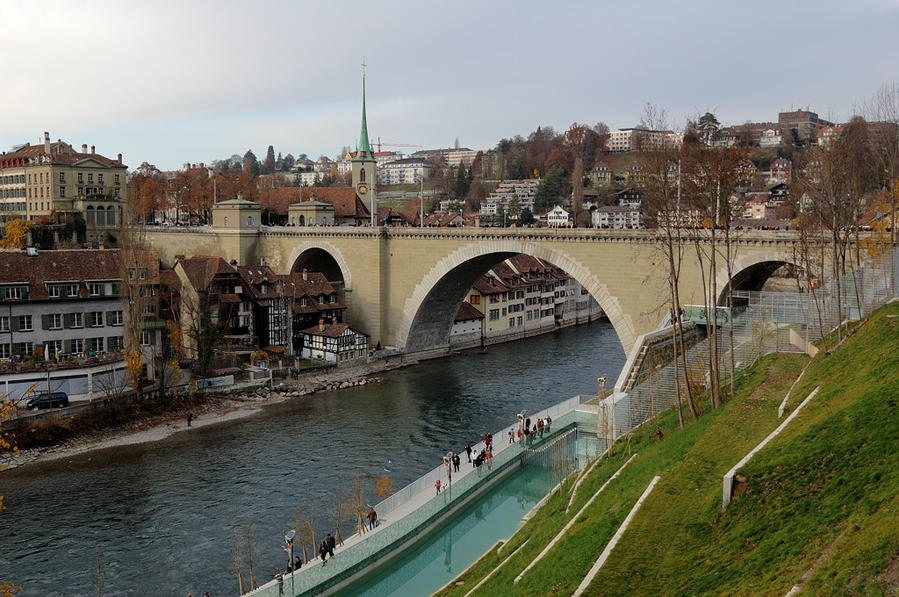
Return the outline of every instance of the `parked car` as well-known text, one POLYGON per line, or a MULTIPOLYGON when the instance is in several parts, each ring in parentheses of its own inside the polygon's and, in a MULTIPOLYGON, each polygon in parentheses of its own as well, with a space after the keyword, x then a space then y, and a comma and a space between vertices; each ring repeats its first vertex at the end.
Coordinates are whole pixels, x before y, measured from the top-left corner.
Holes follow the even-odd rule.
POLYGON ((43 409, 68 406, 69 402, 68 395, 64 392, 43 392, 28 401, 27 406, 28 410, 39 409, 43 409))

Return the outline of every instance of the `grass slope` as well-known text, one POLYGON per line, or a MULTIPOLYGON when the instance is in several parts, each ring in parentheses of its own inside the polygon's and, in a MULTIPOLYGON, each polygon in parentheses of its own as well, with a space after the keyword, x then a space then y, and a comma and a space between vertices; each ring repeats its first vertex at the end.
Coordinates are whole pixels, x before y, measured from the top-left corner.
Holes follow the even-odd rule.
POLYGON ((899 391, 899 317, 899 304, 881 308, 859 332, 831 356, 819 355, 792 396, 790 410, 820 384, 821 390, 784 432, 740 472, 749 479, 747 490, 724 512, 720 511, 722 475, 778 425, 777 407, 807 359, 804 355, 769 355, 741 374, 735 398, 679 431, 674 412, 663 413, 659 420, 635 432, 628 442, 619 440, 615 455, 601 464, 582 485, 570 514, 564 513, 571 485, 556 494, 501 550, 489 553, 440 594, 462 596, 530 537, 530 542, 475 593, 479 595, 569 595, 576 588, 654 474, 663 477, 586 593, 593 595, 783 595, 806 575, 802 595, 879 595, 895 589, 899 575, 899 481, 890 474, 899 470, 899 418, 895 407, 899 391), (554 549, 517 584, 512 581, 587 500, 635 451, 640 456, 608 487, 554 549), (661 442, 652 437, 658 428, 665 434, 661 442))

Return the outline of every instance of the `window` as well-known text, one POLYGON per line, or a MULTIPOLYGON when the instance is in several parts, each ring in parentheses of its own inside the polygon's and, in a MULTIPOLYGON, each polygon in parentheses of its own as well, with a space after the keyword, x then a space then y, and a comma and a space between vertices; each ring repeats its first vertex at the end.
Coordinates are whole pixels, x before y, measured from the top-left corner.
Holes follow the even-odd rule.
POLYGON ((62 329, 62 314, 58 313, 48 315, 48 329, 62 329))
POLYGON ((71 353, 80 353, 84 352, 84 340, 79 338, 71 340, 71 353))
POLYGON ((60 186, 59 187, 59 197, 63 198, 67 196, 66 195, 65 191, 66 187, 62 185, 60 186))
POLYGON ((89 339, 89 343, 88 346, 89 350, 96 352, 102 352, 104 349, 104 341, 103 337, 95 337, 89 339))
POLYGON ((308 306, 308 300, 306 296, 302 297, 300 303, 302 304, 300 305, 304 307, 308 306))
POLYGON ((120 176, 119 174, 115 174, 114 176, 114 180, 115 184, 120 184, 120 176))
POLYGON ((48 287, 48 296, 52 298, 57 298, 61 296, 61 290, 60 286, 56 285, 52 285, 48 287))
POLYGON ((0 358, 7 359, 11 357, 11 345, 7 343, 0 343, 0 358))
POLYGON ((228 226, 228 216, 224 216, 223 224, 224 226, 228 226))
POLYGON ((331 304, 335 304, 336 302, 336 296, 334 295, 330 295, 329 298, 329 303, 331 304))
POLYGON ((19 318, 19 331, 33 331, 32 315, 20 315, 19 318))
POLYGON ((115 296, 119 295, 120 293, 120 283, 113 282, 111 286, 111 294, 115 296))
POLYGON ((99 327, 103 326, 102 312, 87 312, 87 325, 91 327, 99 327))
POLYGON ((156 315, 157 307, 155 303, 151 303, 146 305, 145 312, 144 314, 148 316, 154 316, 156 315))
POLYGON ((88 173, 87 181, 89 184, 93 183, 93 173, 88 173))
POLYGON ((123 325, 123 312, 120 310, 116 311, 112 311, 108 313, 110 313, 109 321, 109 325, 114 325, 116 326, 123 325))
POLYGON ((480 304, 480 295, 474 294, 473 293, 470 297, 470 304, 475 305, 476 305, 480 304))
POLYGON ((59 182, 61 183, 65 183, 65 173, 63 172, 59 172, 59 182))
POLYGON ((140 340, 140 344, 143 346, 149 346, 151 343, 151 331, 143 330, 145 331, 141 331, 140 340))
POLYGON ((320 294, 317 302, 320 304, 324 304, 324 294, 320 294))
POLYGON ((66 290, 66 296, 71 297, 77 297, 79 293, 78 290, 78 284, 69 284, 65 286, 66 290))
POLYGON ((100 283, 88 283, 88 292, 90 296, 98 296, 102 295, 102 289, 103 285, 100 283))
POLYGON ((75 328, 79 328, 83 327, 83 313, 71 313, 71 327, 75 328))
POLYGON ((5 299, 22 299, 24 294, 22 287, 9 287, 5 289, 5 299))
POLYGON ((123 336, 114 336, 109 338, 109 351, 120 351, 123 346, 123 336))
POLYGON ((0 332, 6 332, 10 331, 10 316, 0 316, 0 332))
POLYGON ((103 184, 104 182, 104 177, 103 173, 98 173, 98 182, 99 184, 103 184))
POLYGON ((33 354, 33 342, 22 342, 19 346, 19 354, 26 356, 33 354))
POLYGON ((62 340, 52 340, 45 342, 46 349, 45 353, 49 356, 52 356, 62 352, 62 340))
POLYGON ((508 309, 504 308, 502 310, 502 315, 505 316, 507 315, 507 310, 508 309))
POLYGON ((521 326, 523 322, 522 317, 523 316, 518 316, 517 319, 517 325, 520 326, 521 326))
POLYGON ((497 321, 499 318, 499 309, 491 309, 489 312, 489 317, 490 321, 497 321))

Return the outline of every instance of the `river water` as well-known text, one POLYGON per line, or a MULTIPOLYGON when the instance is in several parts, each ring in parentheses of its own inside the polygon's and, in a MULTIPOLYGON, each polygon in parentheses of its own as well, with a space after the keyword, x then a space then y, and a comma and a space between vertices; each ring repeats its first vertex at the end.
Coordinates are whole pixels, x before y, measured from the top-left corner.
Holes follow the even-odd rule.
POLYGON ((595 394, 597 376, 617 377, 626 357, 610 324, 602 321, 490 348, 487 354, 466 353, 386 374, 382 383, 313 395, 270 406, 255 416, 177 434, 159 442, 102 450, 0 473, 0 492, 8 509, 0 514, 0 580, 23 585, 23 595, 95 595, 99 566, 103 595, 202 595, 207 590, 214 597, 239 593, 231 546, 235 530, 250 523, 260 559, 255 572, 260 585, 271 578, 284 562, 283 535, 290 527, 297 505, 316 505, 321 531, 332 530, 326 515, 332 500, 358 472, 371 480, 387 474, 397 489, 440 464, 442 455, 514 422, 518 411, 534 412, 576 394, 595 394))

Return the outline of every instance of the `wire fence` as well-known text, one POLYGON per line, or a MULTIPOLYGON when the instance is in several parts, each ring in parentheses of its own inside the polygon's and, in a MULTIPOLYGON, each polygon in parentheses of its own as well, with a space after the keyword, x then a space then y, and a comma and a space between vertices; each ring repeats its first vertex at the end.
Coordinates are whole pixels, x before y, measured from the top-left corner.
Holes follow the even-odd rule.
MULTIPOLYGON (((812 344, 831 332, 843 321, 863 318, 894 297, 893 284, 895 274, 889 251, 871 258, 855 270, 819 288, 804 292, 733 291, 734 310, 718 307, 717 350, 718 368, 723 381, 729 373, 732 353, 736 371, 745 368, 761 356, 774 352, 808 352, 812 344)), ((683 361, 672 362, 670 354, 659 353, 649 356, 639 382, 630 391, 614 394, 601 402, 599 410, 599 434, 607 439, 615 439, 677 404, 679 391, 681 400, 685 403, 687 383, 695 393, 709 387, 711 366, 711 337, 707 337, 686 351, 683 361)), ((711 317, 703 307, 687 306, 683 317, 705 324, 711 317)))

